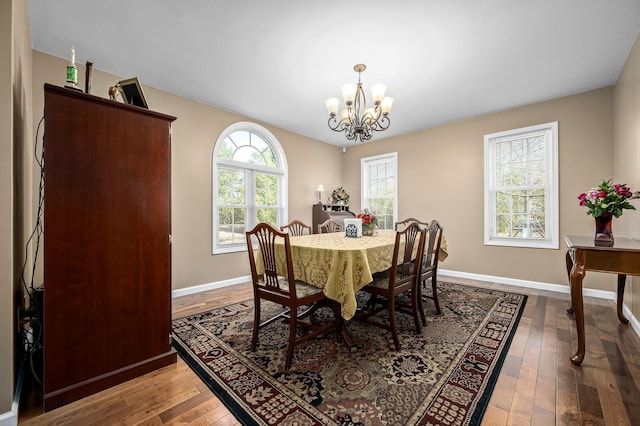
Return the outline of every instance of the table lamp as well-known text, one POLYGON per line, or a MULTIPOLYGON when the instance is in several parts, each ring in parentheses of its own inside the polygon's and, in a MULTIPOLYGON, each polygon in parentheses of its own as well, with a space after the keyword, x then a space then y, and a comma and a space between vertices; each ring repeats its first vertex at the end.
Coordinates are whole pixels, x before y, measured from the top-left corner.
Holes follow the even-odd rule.
POLYGON ((320 202, 321 204, 322 194, 324 191, 324 189, 323 184, 319 184, 316 190, 318 193, 318 202, 320 202))

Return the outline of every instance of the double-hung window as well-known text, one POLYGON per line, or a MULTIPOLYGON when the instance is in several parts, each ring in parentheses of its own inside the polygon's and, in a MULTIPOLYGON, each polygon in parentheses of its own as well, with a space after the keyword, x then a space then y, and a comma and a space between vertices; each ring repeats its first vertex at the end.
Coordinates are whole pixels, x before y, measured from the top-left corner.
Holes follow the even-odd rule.
POLYGON ((559 248, 558 214, 558 122, 544 124, 485 135, 484 141, 485 163, 485 245, 492 245, 549 248, 559 248))
POLYGON ((361 159, 361 190, 362 198, 361 203, 362 209, 368 209, 377 219, 379 229, 393 229, 397 220, 397 152, 361 159))
POLYGON ((246 241, 245 232, 252 229, 258 222, 268 222, 277 228, 286 222, 286 192, 287 172, 286 161, 283 150, 277 140, 267 129, 252 123, 242 122, 230 126, 221 133, 214 148, 213 159, 213 253, 220 253, 246 250, 246 241))

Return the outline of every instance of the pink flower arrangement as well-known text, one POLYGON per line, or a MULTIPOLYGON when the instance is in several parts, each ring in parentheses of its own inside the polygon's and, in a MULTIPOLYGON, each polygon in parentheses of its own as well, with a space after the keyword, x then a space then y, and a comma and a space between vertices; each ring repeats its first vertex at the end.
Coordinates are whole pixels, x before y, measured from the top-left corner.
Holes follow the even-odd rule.
POLYGON ((376 217, 372 214, 368 212, 368 210, 363 211, 365 212, 358 213, 356 217, 362 219, 362 224, 365 225, 374 224, 374 226, 377 222, 377 221, 376 217))
POLYGON ((599 186, 579 195, 578 197, 581 206, 588 207, 587 214, 598 217, 607 212, 612 214, 617 218, 621 216, 624 209, 636 210, 634 206, 630 204, 628 200, 634 198, 640 198, 640 192, 633 193, 629 187, 625 184, 612 184, 610 180, 604 180, 599 186))

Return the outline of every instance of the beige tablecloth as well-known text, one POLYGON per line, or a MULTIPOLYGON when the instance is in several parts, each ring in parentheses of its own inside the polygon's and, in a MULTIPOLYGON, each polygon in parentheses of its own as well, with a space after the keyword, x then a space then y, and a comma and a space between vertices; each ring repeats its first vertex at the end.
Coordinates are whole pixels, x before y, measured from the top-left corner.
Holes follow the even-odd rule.
MULTIPOLYGON (((345 237, 344 233, 331 233, 296 236, 290 237, 291 248, 295 279, 303 281, 323 289, 324 294, 330 299, 338 301, 341 305, 343 319, 348 320, 352 318, 357 308, 355 295, 357 291, 373 280, 372 274, 383 271, 390 268, 395 240, 395 231, 389 230, 379 230, 375 236, 356 238, 345 237)), ((278 254, 278 270, 286 271, 284 251, 284 245, 280 244, 281 250, 278 254)), ((440 261, 447 257, 446 242, 443 236, 443 248, 440 253, 440 261)), ((257 266, 259 270, 263 268, 260 256, 258 256, 257 266)))

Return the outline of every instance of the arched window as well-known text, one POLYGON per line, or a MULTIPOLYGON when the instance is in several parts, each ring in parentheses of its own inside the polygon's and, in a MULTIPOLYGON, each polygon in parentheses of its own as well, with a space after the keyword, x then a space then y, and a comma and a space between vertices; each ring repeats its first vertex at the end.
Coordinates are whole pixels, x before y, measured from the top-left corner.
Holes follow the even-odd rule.
POLYGON ((261 126, 247 122, 240 122, 227 127, 219 136, 213 150, 212 190, 213 194, 213 254, 246 250, 245 231, 252 229, 258 222, 267 222, 277 227, 286 223, 287 165, 283 149, 273 134, 261 126))

